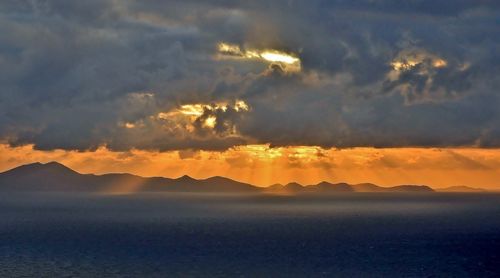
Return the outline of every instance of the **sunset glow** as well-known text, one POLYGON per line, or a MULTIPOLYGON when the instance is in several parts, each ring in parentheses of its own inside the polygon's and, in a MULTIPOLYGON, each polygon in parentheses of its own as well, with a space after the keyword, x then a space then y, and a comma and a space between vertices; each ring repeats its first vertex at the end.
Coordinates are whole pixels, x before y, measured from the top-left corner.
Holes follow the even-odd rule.
POLYGON ((275 63, 282 66, 282 69, 286 72, 301 72, 301 63, 300 59, 292 54, 287 53, 272 49, 259 50, 257 49, 246 49, 242 50, 238 45, 221 42, 218 45, 218 50, 220 53, 229 57, 247 59, 254 59, 261 60, 266 62, 275 63))
POLYGON ((138 175, 176 177, 186 174, 196 178, 204 178, 220 175, 262 186, 266 186, 276 183, 286 183, 294 181, 306 184, 312 184, 322 181, 355 183, 372 182, 382 185, 413 184, 427 184, 434 187, 440 187, 467 184, 497 190, 500 173, 500 149, 452 148, 439 149, 415 148, 401 148, 379 149, 370 148, 336 149, 324 149, 317 147, 305 146, 272 148, 267 145, 248 145, 233 148, 224 152, 195 151, 187 150, 161 153, 135 150, 128 152, 114 152, 102 147, 95 151, 79 152, 57 150, 48 152, 33 150, 32 146, 16 147, 0 146, 0 152, 6 155, 0 156, 0 171, 35 161, 47 162, 55 160, 65 164, 82 173, 130 172, 138 175))
POLYGON ((103 0, 81 1, 55 0, 0 0, 0 277, 432 277, 500 277, 500 50, 500 0, 334 0, 229 1, 213 0, 103 0))
POLYGON ((408 50, 409 51, 402 51, 395 60, 391 62, 391 66, 392 66, 394 70, 398 71, 407 70, 411 69, 418 65, 423 63, 430 62, 430 65, 435 68, 442 68, 447 66, 447 61, 437 56, 438 55, 431 54, 425 51, 420 50, 416 50, 412 51, 408 50))
POLYGON ((266 60, 272 62, 280 62, 284 63, 289 64, 299 63, 301 61, 297 58, 277 51, 267 51, 261 53, 260 56, 266 60))

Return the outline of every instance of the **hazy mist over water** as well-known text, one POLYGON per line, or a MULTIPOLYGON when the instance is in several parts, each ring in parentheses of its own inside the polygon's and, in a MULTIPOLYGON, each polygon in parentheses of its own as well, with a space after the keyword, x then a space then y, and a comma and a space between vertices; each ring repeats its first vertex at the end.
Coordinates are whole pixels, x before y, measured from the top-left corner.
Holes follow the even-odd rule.
POLYGON ((494 277, 500 273, 500 194, 474 194, 440 193, 426 194, 370 193, 281 196, 277 195, 160 193, 120 195, 29 193, 4 194, 0 194, 0 276, 75 276, 79 277, 104 276, 253 276, 397 276, 413 277, 432 276, 455 276, 494 277))

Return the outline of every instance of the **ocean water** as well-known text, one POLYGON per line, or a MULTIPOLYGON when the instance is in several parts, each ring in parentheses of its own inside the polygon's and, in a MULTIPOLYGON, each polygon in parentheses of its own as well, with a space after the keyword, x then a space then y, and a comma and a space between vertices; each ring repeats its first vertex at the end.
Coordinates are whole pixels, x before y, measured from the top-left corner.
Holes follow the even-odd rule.
POLYGON ((458 194, 454 193, 414 194, 357 193, 353 194, 286 196, 256 195, 174 194, 98 195, 94 194, 13 194, 1 193, 0 201, 0 277, 266 277, 500 277, 500 194, 458 194))

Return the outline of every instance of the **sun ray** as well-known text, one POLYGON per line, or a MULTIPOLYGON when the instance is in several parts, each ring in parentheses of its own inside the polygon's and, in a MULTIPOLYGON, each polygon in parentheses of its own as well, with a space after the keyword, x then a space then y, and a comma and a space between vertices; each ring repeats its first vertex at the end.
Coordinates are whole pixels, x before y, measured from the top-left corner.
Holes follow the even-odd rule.
POLYGON ((255 49, 253 48, 243 49, 239 46, 235 44, 231 44, 223 42, 220 42, 217 47, 219 53, 223 55, 222 57, 227 58, 234 58, 246 60, 259 60, 266 63, 279 65, 282 70, 287 73, 294 73, 302 71, 301 65, 301 61, 299 57, 294 54, 281 51, 274 49, 255 49))

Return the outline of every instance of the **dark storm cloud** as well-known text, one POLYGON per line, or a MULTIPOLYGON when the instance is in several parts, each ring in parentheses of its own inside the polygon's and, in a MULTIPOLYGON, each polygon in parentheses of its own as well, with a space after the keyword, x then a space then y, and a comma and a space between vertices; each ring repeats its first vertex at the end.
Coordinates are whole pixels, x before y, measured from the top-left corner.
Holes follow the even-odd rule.
POLYGON ((7 1, 0 2, 0 141, 14 145, 33 144, 39 149, 92 150, 103 144, 114 150, 127 150, 132 148, 156 150, 197 149, 221 150, 244 143, 269 143, 274 146, 295 145, 319 145, 325 147, 373 146, 382 147, 411 146, 471 146, 500 147, 500 5, 498 1, 395 1, 124 1, 7 1), (222 58, 217 56, 217 44, 222 41, 237 45, 243 49, 273 49, 296 54, 301 60, 301 73, 288 73, 280 65, 251 60, 222 58), (166 119, 157 115, 174 111, 186 104, 234 103, 240 100, 249 105, 248 111, 237 110, 232 105, 205 110, 190 123, 176 118, 166 119), (217 119, 211 130, 203 124, 210 117, 217 119), (399 61, 403 65, 397 71, 393 63, 399 61))

